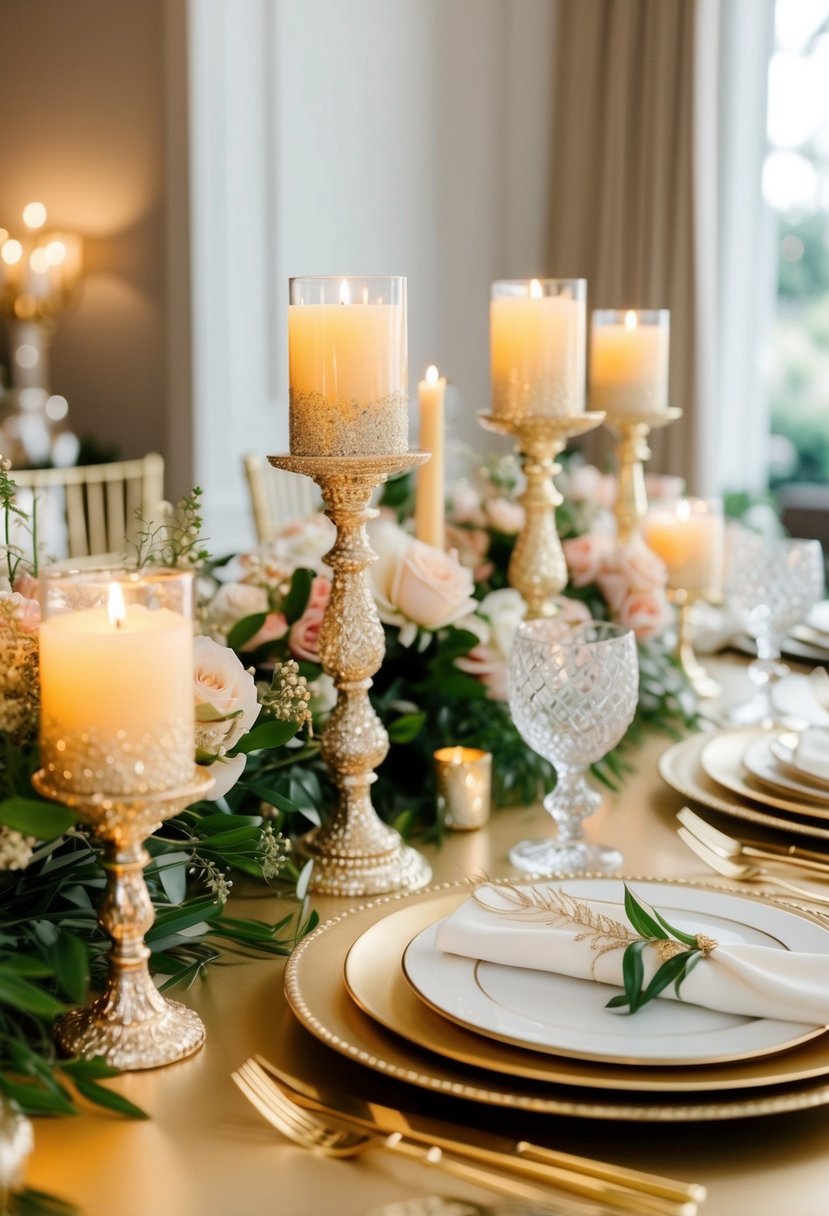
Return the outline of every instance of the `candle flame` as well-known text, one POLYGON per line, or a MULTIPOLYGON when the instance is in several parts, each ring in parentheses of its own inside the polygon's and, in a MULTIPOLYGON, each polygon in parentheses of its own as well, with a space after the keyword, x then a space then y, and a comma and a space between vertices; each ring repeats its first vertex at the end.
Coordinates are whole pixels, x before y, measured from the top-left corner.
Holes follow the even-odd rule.
POLYGON ((625 315, 624 325, 627 330, 632 331, 637 328, 637 320, 636 313, 632 310, 628 310, 625 315))
POLYGON ((692 511, 691 503, 686 499, 680 499, 676 505, 676 515, 679 520, 685 521, 690 519, 692 511))
POLYGON ((533 279, 530 284, 530 297, 534 299, 541 299, 543 296, 541 285, 539 280, 533 279))
POLYGON ((439 377, 438 368, 434 365, 430 365, 427 369, 425 375, 425 379, 428 384, 433 385, 437 384, 439 377))
POLYGON ((340 304, 346 305, 351 303, 351 295, 349 285, 347 279, 342 279, 340 286, 340 290, 339 294, 340 304))
POLYGON ((126 612, 125 602, 122 589, 120 584, 114 582, 109 584, 108 595, 108 617, 110 624, 119 629, 125 620, 126 612))

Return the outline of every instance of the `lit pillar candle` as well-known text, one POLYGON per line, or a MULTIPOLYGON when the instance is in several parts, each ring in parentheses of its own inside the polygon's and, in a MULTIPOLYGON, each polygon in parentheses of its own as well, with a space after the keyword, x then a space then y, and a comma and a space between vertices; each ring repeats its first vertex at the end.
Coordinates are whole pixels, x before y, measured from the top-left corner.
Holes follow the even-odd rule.
POLYGON ((506 419, 518 419, 530 416, 570 416, 585 411, 586 326, 586 280, 536 280, 529 281, 500 281, 492 284, 490 308, 492 411, 495 416, 506 419))
POLYGON ((408 394, 406 300, 406 281, 402 277, 337 279, 325 278, 291 279, 288 329, 290 396, 290 448, 292 455, 333 457, 395 455, 408 451, 408 394))
POLYGON ((680 499, 675 502, 649 511, 644 523, 644 538, 647 544, 663 561, 667 567, 669 588, 699 594, 717 594, 721 590, 723 577, 724 527, 721 502, 717 500, 691 499, 680 499))
POLYGON ((419 448, 431 454, 430 460, 417 471, 415 529, 417 539, 442 550, 445 544, 444 429, 444 403, 446 379, 439 376, 436 366, 429 366, 425 379, 419 382, 418 394, 420 425, 419 448))
POLYGON ((593 313, 591 342, 590 383, 590 404, 592 409, 606 411, 611 419, 614 413, 630 414, 664 412, 668 407, 669 341, 669 314, 667 310, 641 311, 598 310, 593 313))
POLYGON ((54 785, 72 792, 135 795, 162 791, 192 781, 195 760, 192 620, 174 608, 147 606, 160 601, 159 575, 166 573, 170 583, 185 576, 176 572, 158 572, 145 578, 109 572, 96 572, 96 580, 74 571, 62 581, 59 573, 45 576, 42 593, 45 618, 40 626, 41 760, 54 785), (146 597, 141 594, 146 587, 154 588, 146 597))

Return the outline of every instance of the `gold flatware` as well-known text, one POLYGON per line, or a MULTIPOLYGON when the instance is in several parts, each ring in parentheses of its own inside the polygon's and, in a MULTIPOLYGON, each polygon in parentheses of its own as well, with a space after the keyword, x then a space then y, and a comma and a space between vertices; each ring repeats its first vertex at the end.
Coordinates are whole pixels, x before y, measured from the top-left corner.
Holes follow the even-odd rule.
POLYGON ((395 1131, 389 1135, 367 1134, 329 1125, 293 1102, 254 1060, 248 1060, 232 1074, 232 1078, 246 1098, 282 1135, 300 1146, 329 1157, 346 1158, 377 1148, 441 1171, 462 1181, 517 1199, 550 1207, 553 1203, 562 1216, 609 1216, 613 1210, 604 1204, 586 1202, 541 1188, 447 1154, 437 1145, 420 1144, 395 1131))
POLYGON ((829 856, 790 846, 760 845, 742 841, 732 837, 713 826, 686 806, 681 809, 677 816, 678 820, 695 836, 720 856, 731 859, 743 857, 801 868, 829 879, 829 856))
MULTIPOLYGON (((669 1212, 690 1216, 707 1195, 705 1187, 550 1149, 525 1141, 516 1142, 507 1152, 488 1149, 464 1142, 431 1128, 428 1132, 414 1127, 403 1112, 375 1103, 364 1102, 349 1096, 326 1092, 290 1076, 259 1055, 257 1062, 295 1103, 332 1119, 342 1121, 376 1135, 400 1132, 409 1138, 436 1145, 445 1150, 519 1173, 532 1163, 548 1169, 545 1175, 525 1173, 525 1177, 547 1181, 566 1188, 588 1181, 602 1184, 630 1194, 632 1210, 669 1212)), ((600 1196, 607 1202, 608 1194, 605 1190, 600 1196)))
POLYGON ((681 826, 677 833, 684 844, 708 866, 725 877, 738 881, 758 882, 790 892, 807 901, 829 906, 829 896, 823 896, 780 877, 761 866, 737 863, 716 853, 686 828, 681 826))

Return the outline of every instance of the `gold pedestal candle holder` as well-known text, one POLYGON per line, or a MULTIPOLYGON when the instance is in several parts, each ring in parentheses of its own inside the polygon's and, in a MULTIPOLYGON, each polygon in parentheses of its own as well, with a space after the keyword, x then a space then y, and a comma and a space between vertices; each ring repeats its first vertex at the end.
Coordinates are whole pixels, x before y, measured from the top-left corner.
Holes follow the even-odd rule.
POLYGON ((113 942, 109 956, 109 972, 104 991, 91 1005, 70 1011, 57 1022, 55 1032, 58 1044, 68 1054, 84 1058, 103 1057, 110 1065, 123 1070, 148 1069, 172 1063, 193 1054, 204 1043, 205 1031, 198 1014, 180 1003, 167 1000, 158 991, 149 974, 148 963, 150 952, 143 938, 153 923, 154 912, 142 871, 150 858, 142 842, 164 821, 206 795, 214 780, 210 775, 197 769, 190 784, 158 793, 139 795, 76 794, 53 784, 45 770, 35 773, 32 784, 44 796, 73 808, 105 844, 106 893, 99 911, 99 921, 113 942))
POLYGON ((690 591, 679 589, 668 589, 667 594, 669 599, 678 610, 676 657, 683 671, 697 696, 703 700, 718 697, 722 690, 720 686, 699 662, 694 651, 691 613, 695 604, 702 602, 717 604, 722 598, 718 592, 690 591))
POLYGON ((682 417, 682 409, 670 408, 665 410, 624 413, 615 411, 606 418, 606 424, 618 438, 616 447, 618 487, 615 509, 618 536, 621 543, 627 543, 640 533, 641 525, 648 508, 643 465, 652 455, 647 441, 650 430, 659 429, 682 417))
POLYGON ((336 811, 323 826, 303 838, 302 850, 315 861, 310 888, 320 894, 358 896, 422 888, 431 878, 430 866, 416 850, 403 844, 399 834, 380 820, 371 803, 370 788, 376 779, 374 770, 388 754, 389 738, 368 697, 372 676, 381 665, 386 645, 367 570, 375 559, 364 525, 378 514, 370 505, 373 490, 390 476, 416 467, 428 460, 428 453, 413 452, 400 455, 355 457, 271 456, 268 461, 275 467, 307 475, 320 486, 327 513, 337 529, 336 543, 325 559, 333 572, 332 590, 320 632, 321 667, 335 681, 337 701, 322 738, 322 754, 339 795, 336 811))
POLYGON ((510 419, 490 414, 479 414, 479 421, 487 430, 514 436, 519 456, 526 479, 526 489, 518 499, 525 509, 525 522, 512 553, 508 574, 510 585, 519 591, 527 604, 527 619, 551 616, 555 612, 554 599, 568 583, 567 568, 556 524, 555 509, 563 500, 553 480, 560 469, 557 458, 569 439, 598 427, 606 416, 600 412, 584 412, 565 416, 539 415, 510 419))

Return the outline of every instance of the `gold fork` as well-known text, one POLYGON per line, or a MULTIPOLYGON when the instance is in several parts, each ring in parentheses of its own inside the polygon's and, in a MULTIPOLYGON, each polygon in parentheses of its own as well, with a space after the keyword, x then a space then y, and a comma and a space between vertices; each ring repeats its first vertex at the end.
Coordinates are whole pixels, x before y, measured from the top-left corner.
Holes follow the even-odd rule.
POLYGON ((716 853, 684 827, 679 827, 678 834, 683 843, 708 866, 725 877, 738 881, 758 882, 790 892, 802 899, 822 905, 829 905, 829 896, 823 896, 780 877, 757 865, 737 863, 716 853))
MULTIPOLYGON (((381 1148, 398 1156, 438 1169, 455 1178, 509 1197, 547 1206, 553 1205, 560 1216, 608 1216, 620 1210, 602 1202, 580 1201, 546 1188, 541 1188, 447 1154, 436 1145, 422 1145, 408 1139, 398 1132, 385 1136, 373 1136, 327 1125, 315 1116, 293 1103, 255 1061, 249 1060, 231 1075, 239 1089, 264 1118, 287 1138, 300 1146, 329 1157, 344 1158, 356 1156, 372 1148, 381 1148)), ((658 1209, 639 1205, 638 1212, 653 1211, 658 1209)))

